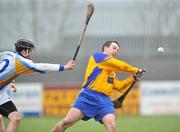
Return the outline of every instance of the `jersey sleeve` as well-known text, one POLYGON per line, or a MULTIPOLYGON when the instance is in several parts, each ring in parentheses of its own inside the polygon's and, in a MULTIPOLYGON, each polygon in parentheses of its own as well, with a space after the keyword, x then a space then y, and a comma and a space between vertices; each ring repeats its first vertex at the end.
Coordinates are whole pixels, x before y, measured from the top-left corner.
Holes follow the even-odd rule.
POLYGON ((56 71, 60 71, 65 70, 63 68, 64 66, 59 64, 55 64, 43 63, 33 63, 33 61, 30 65, 30 67, 31 67, 40 71, 49 72, 56 71))
POLYGON ((57 71, 62 71, 64 70, 64 66, 59 64, 55 64, 43 63, 35 63, 32 61, 28 59, 20 57, 19 56, 16 60, 16 65, 19 73, 30 74, 43 73, 57 71))
POLYGON ((93 56, 95 60, 98 65, 99 68, 110 70, 117 72, 121 72, 130 74, 134 74, 138 72, 139 69, 138 68, 131 65, 121 60, 111 57, 108 56, 102 53, 95 53, 93 56))
POLYGON ((113 88, 121 93, 124 93, 131 85, 134 81, 135 81, 133 77, 128 77, 128 78, 122 81, 118 80, 119 79, 114 79, 114 87, 113 88))

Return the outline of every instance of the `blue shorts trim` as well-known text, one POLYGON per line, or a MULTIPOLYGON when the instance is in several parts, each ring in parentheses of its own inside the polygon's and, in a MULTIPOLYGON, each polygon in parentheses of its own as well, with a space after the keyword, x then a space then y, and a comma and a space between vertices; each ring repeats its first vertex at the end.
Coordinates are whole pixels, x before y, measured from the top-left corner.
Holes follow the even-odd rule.
POLYGON ((108 114, 114 114, 114 105, 109 97, 102 93, 95 91, 92 90, 87 88, 84 88, 76 100, 73 106, 74 107, 80 110, 80 111, 86 116, 82 119, 85 120, 85 121, 91 118, 93 118, 97 121, 101 122, 103 117, 108 114))

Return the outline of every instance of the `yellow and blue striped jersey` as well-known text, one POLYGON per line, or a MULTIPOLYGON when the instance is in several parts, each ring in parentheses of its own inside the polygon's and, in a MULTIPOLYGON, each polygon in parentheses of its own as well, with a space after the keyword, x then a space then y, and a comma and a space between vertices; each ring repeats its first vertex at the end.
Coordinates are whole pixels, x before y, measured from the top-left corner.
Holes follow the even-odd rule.
POLYGON ((115 89, 121 92, 125 91, 128 87, 134 80, 133 77, 130 77, 123 81, 119 81, 116 76, 116 72, 121 72, 129 74, 133 74, 137 73, 139 69, 136 67, 134 67, 129 64, 125 62, 112 57, 110 57, 103 53, 97 52, 90 57, 85 74, 83 85, 83 88, 87 88, 91 89, 95 91, 101 92, 108 96, 111 96, 112 90, 115 89))
POLYGON ((39 63, 34 63, 32 60, 25 58, 17 53, 18 52, 13 52, 5 51, 0 53, 0 90, 6 85, 11 82, 14 78, 21 74, 30 74, 45 73, 49 71, 59 71, 63 70, 62 65, 58 64, 39 63))

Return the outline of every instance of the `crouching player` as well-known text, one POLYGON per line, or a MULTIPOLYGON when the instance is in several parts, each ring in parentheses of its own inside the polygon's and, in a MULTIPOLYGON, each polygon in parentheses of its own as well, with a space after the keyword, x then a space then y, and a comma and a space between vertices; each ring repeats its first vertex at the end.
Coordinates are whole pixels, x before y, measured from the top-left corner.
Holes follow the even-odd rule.
POLYGON ((62 121, 58 122, 52 130, 52 132, 63 132, 69 127, 81 119, 86 121, 87 120, 93 118, 97 121, 103 124, 108 132, 116 132, 115 116, 114 105, 112 101, 109 96, 111 96, 113 88, 114 89, 116 89, 121 92, 125 92, 134 81, 135 78, 132 76, 136 74, 137 74, 140 69, 132 66, 127 63, 122 61, 115 58, 118 52, 120 47, 118 43, 115 41, 108 41, 103 44, 102 51, 94 54, 90 57, 87 67, 81 92, 74 103, 73 106, 62 121), (129 74, 133 75, 131 76, 123 81, 118 80, 116 76, 116 72, 121 72, 129 74))

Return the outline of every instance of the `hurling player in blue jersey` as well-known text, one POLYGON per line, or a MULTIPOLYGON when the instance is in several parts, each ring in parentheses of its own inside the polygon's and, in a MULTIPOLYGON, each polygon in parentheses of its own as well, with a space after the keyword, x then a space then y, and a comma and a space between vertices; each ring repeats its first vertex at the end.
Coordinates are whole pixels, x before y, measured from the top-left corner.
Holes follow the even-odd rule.
POLYGON ((66 64, 64 65, 59 64, 39 63, 34 63, 31 59, 30 61, 30 57, 34 48, 35 48, 34 44, 30 41, 25 39, 19 39, 15 44, 15 52, 5 51, 0 53, 0 132, 16 132, 19 124, 20 122, 20 115, 18 112, 16 107, 12 101, 10 95, 8 94, 8 90, 10 90, 10 87, 14 88, 13 90, 15 90, 14 86, 14 81, 12 80, 18 76, 18 75, 23 74, 34 74, 59 71, 67 70, 71 70, 73 69, 75 65, 75 61, 71 60, 66 64), (4 117, 3 116, 8 118, 9 119, 9 123, 6 129, 5 131, 5 129, 2 117, 4 117))

